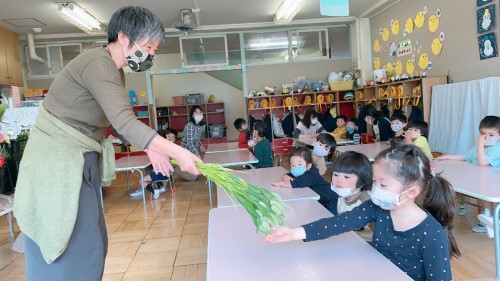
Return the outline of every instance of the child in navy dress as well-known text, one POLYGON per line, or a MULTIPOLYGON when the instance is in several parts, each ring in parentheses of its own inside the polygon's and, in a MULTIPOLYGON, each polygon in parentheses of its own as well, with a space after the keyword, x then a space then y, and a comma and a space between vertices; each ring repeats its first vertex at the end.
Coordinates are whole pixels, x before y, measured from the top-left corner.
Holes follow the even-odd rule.
POLYGON ((318 194, 321 198, 317 201, 321 204, 333 214, 337 215, 337 204, 338 196, 335 192, 331 190, 331 184, 324 179, 319 173, 318 169, 314 166, 311 153, 311 150, 305 147, 298 147, 293 150, 290 156, 290 165, 291 169, 290 173, 284 175, 281 181, 272 182, 272 185, 276 186, 296 188, 301 188, 308 187, 318 194))
POLYGON ((454 213, 454 192, 449 183, 444 178, 432 174, 429 159, 420 149, 413 145, 402 145, 382 151, 376 158, 373 168, 373 184, 371 194, 372 199, 365 202, 353 210, 334 217, 319 220, 294 229, 283 227, 272 228, 272 233, 263 239, 274 243, 295 240, 313 241, 326 238, 360 228, 368 223, 375 223, 373 238, 373 246, 382 254, 413 279, 425 281, 444 280, 448 281, 452 280, 450 257, 460 255, 459 249, 451 232, 454 213))

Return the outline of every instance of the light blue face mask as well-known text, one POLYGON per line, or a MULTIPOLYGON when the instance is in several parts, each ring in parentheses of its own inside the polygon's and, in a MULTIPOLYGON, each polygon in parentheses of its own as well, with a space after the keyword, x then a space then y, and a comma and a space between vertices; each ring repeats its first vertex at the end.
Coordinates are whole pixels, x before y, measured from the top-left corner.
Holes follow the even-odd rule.
POLYGON ((303 175, 307 170, 308 169, 304 166, 296 166, 291 168, 291 172, 294 177, 297 177, 303 175))
POLYGON ((355 128, 348 126, 346 126, 346 129, 348 133, 353 133, 355 130, 355 128))
POLYGON ((325 148, 320 145, 316 143, 317 144, 314 144, 313 152, 316 156, 321 157, 327 156, 329 153, 329 151, 326 151, 325 148))
POLYGON ((498 140, 487 140, 484 145, 487 146, 495 146, 497 144, 498 140))

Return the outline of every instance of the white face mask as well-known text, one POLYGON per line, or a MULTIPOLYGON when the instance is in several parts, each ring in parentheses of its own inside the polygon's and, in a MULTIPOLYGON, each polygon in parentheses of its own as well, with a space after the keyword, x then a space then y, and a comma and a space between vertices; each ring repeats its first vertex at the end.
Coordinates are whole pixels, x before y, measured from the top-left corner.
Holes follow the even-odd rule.
POLYGON ((316 156, 321 157, 327 156, 329 153, 329 152, 325 150, 325 148, 317 143, 314 144, 313 152, 316 156))
POLYGON ((359 189, 355 188, 351 189, 347 188, 342 188, 336 187, 332 182, 331 186, 331 190, 338 194, 341 197, 347 197, 358 193, 359 191, 359 189))
POLYGON ((418 132, 413 131, 411 134, 413 140, 414 139, 415 139, 421 136, 422 135, 418 132))
POLYGON ((317 118, 312 118, 311 120, 311 124, 314 125, 316 125, 318 121, 317 118))
POLYGON ((195 116, 194 114, 194 119, 196 123, 198 123, 203 120, 203 115, 201 114, 196 114, 195 116))
POLYGON ((484 142, 486 143, 483 145, 488 146, 495 146, 497 144, 498 140, 498 139, 495 140, 491 139, 484 142))
POLYGON ((369 125, 373 125, 373 119, 365 118, 366 123, 369 125))
POLYGON ((391 124, 391 129, 395 132, 396 132, 400 131, 403 127, 401 124, 391 124))
POLYGON ((248 146, 250 147, 254 147, 256 145, 254 140, 253 139, 248 141, 248 146))
POLYGON ((373 203, 377 205, 383 209, 388 210, 393 209, 397 207, 406 201, 407 199, 400 201, 400 196, 412 189, 411 188, 398 194, 393 192, 387 191, 384 190, 377 186, 378 185, 373 184, 372 189, 370 193, 372 200, 373 203))

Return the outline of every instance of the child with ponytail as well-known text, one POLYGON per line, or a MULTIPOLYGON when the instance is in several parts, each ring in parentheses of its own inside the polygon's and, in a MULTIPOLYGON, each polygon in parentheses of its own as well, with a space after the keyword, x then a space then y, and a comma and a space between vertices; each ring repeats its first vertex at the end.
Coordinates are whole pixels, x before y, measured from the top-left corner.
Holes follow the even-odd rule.
POLYGON ((454 192, 449 182, 432 172, 429 159, 419 148, 413 145, 399 144, 382 152, 376 157, 373 167, 373 184, 371 194, 372 199, 363 203, 358 207, 341 215, 316 221, 294 229, 283 227, 272 228, 272 233, 263 239, 275 243, 296 240, 310 241, 323 239, 359 228, 369 223, 376 223, 372 241, 375 248, 414 280, 452 280, 450 257, 460 255, 459 249, 451 231, 454 214, 454 192))

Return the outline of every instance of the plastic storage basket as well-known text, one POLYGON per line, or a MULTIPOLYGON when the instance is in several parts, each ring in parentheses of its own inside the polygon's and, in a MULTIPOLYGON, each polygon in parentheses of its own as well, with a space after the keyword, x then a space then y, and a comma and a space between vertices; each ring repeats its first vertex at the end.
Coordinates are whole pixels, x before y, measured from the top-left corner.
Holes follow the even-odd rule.
POLYGON ((173 96, 174 105, 184 105, 185 103, 185 96, 173 96))
POLYGON ((345 90, 352 89, 354 80, 349 80, 347 81, 331 82, 329 83, 330 87, 330 90, 333 91, 345 90))
POLYGON ((210 125, 209 128, 210 137, 212 138, 216 138, 223 137, 225 133, 225 128, 224 124, 220 124, 216 125, 210 125))

